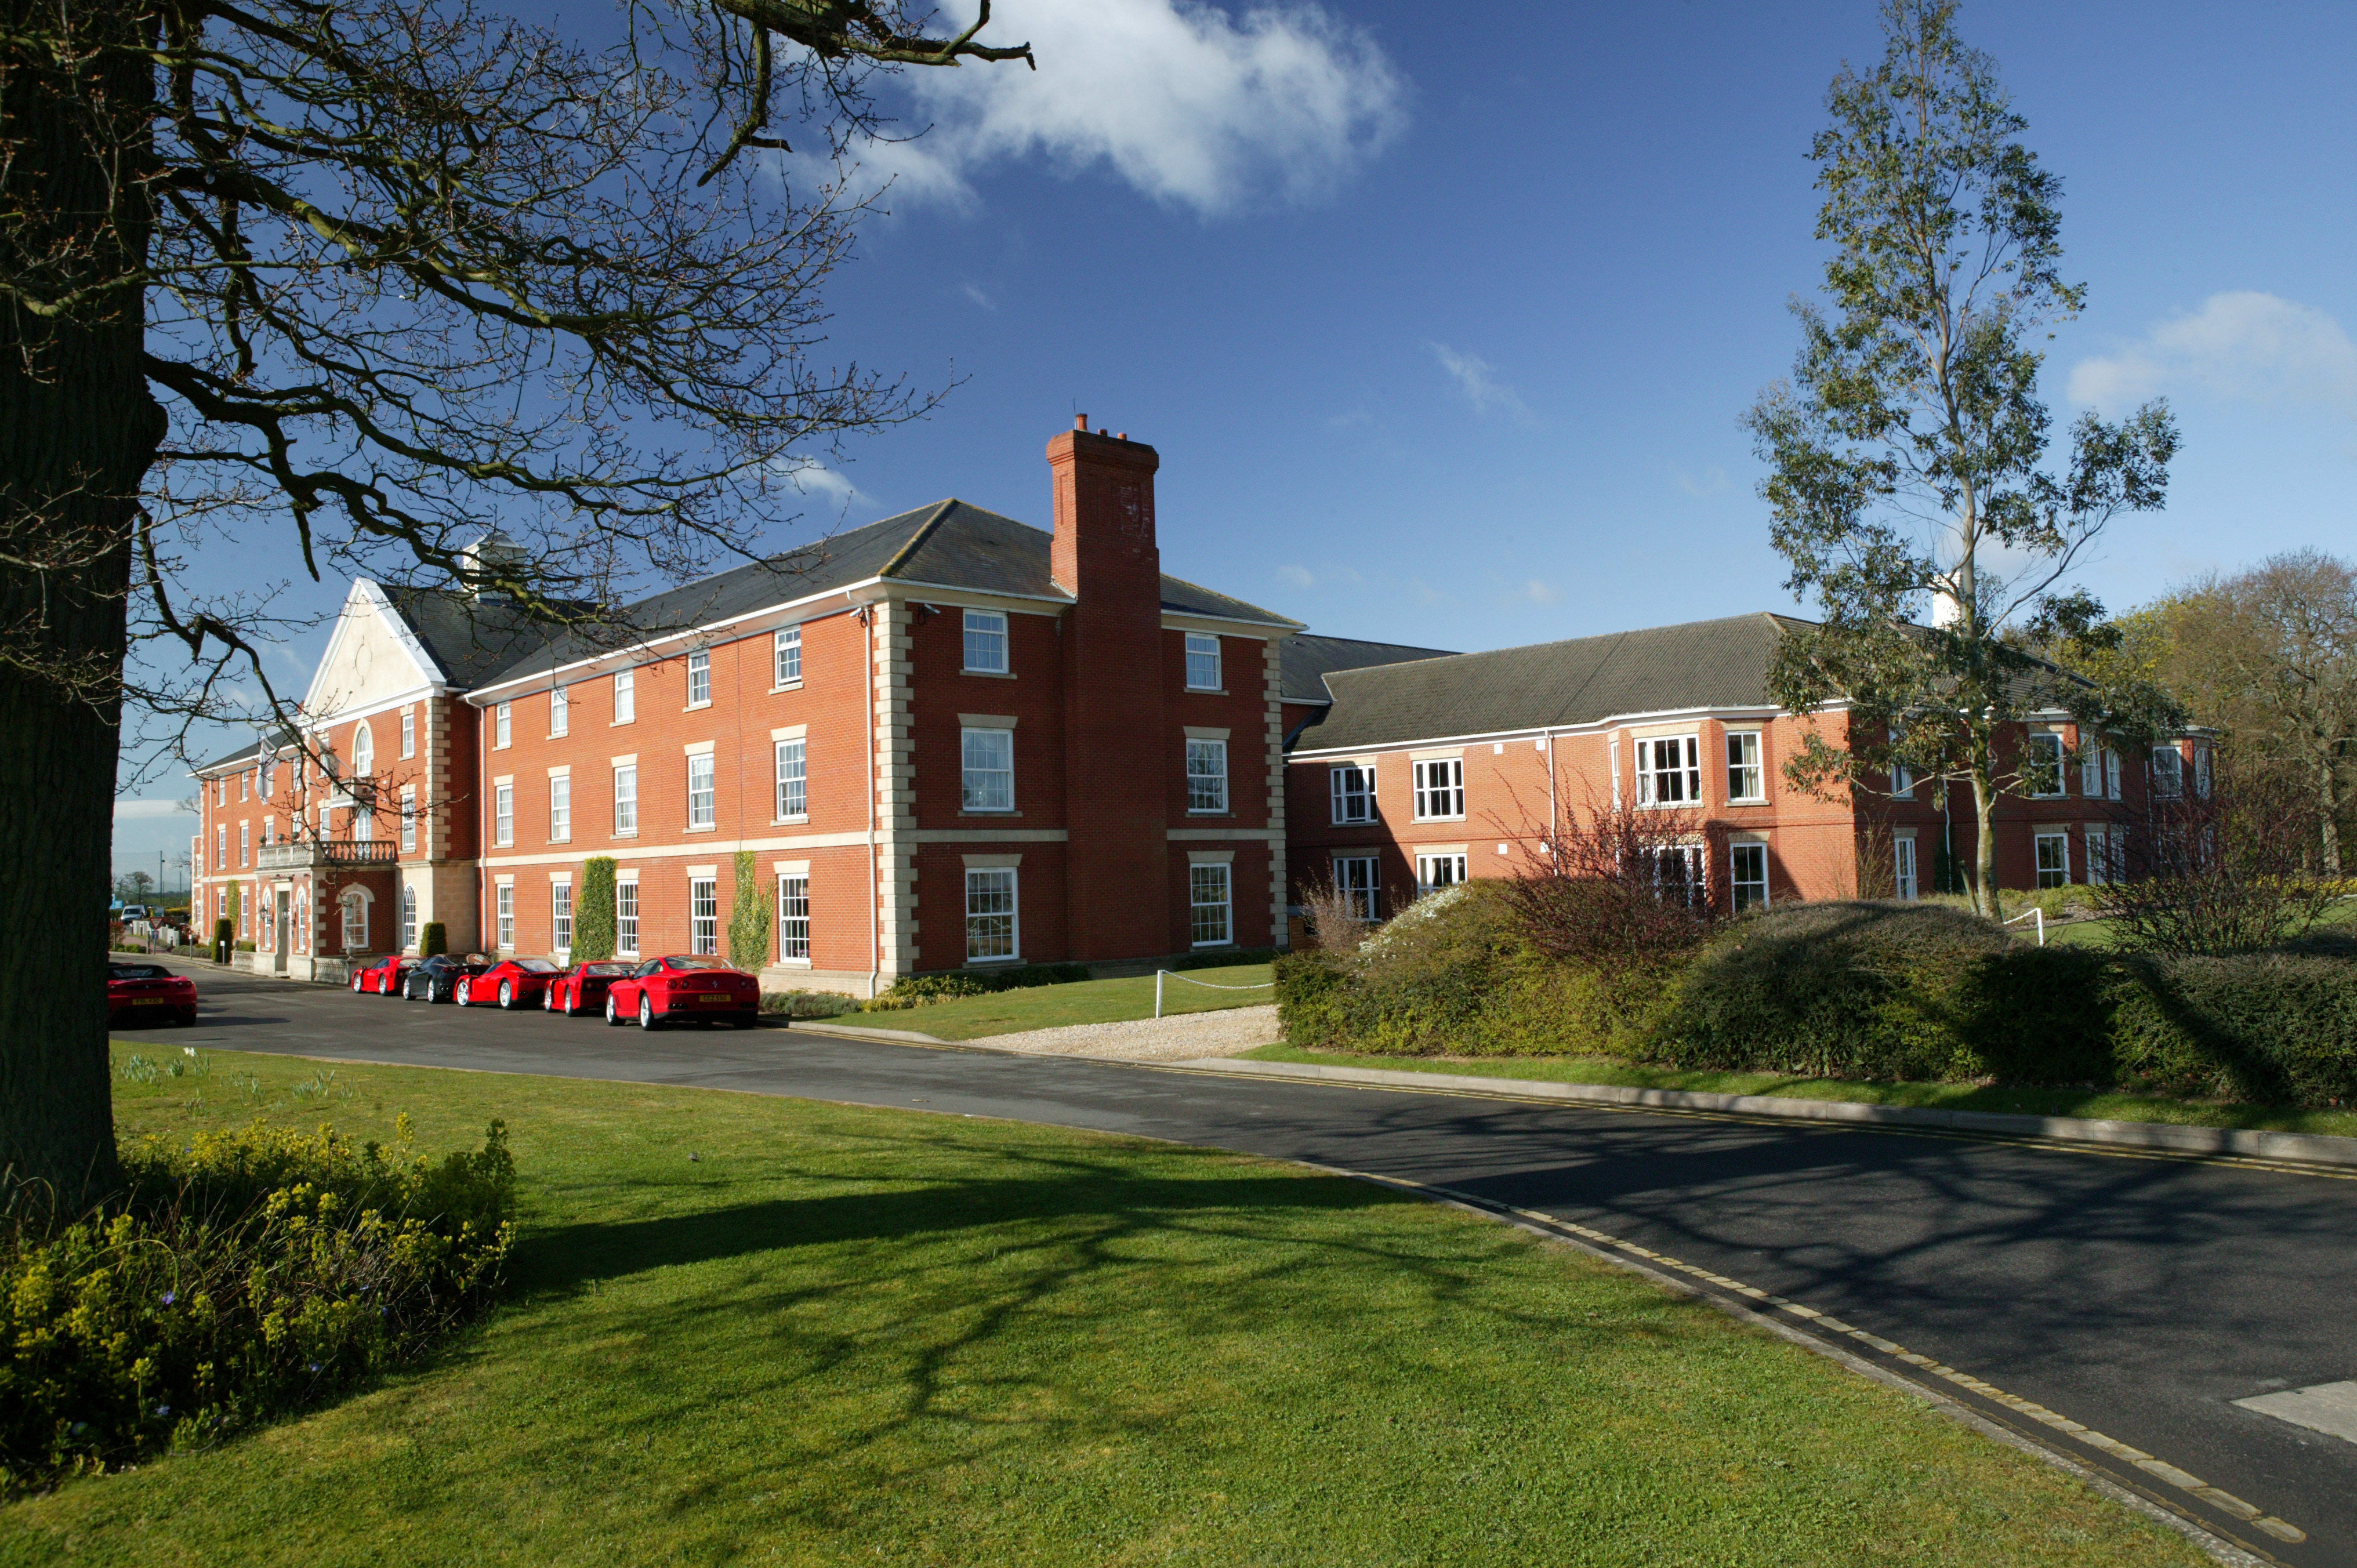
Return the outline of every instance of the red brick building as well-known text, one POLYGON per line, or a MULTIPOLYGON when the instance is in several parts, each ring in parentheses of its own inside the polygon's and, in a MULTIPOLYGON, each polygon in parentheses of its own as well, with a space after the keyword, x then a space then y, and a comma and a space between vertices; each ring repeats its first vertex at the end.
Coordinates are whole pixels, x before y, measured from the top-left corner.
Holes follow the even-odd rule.
MULTIPOLYGON (((1813 728, 1845 745, 1851 717, 1840 703, 1803 718, 1781 712, 1767 694, 1767 671, 1788 618, 1762 614, 1469 654, 1300 635, 1286 642, 1287 832, 1295 885, 1329 878, 1383 911, 1420 889, 1480 875, 1501 875, 1529 863, 1548 823, 1598 806, 1664 806, 1690 814, 1699 831, 1684 850, 1698 878, 1744 908, 1792 899, 1919 896, 1930 890, 1942 845, 1961 866, 1974 864, 1975 830, 1968 794, 1948 802, 1930 782, 1895 789, 1878 777, 1848 800, 1830 800, 1789 787, 1781 769, 1813 728)), ((2058 711, 2036 715, 2004 744, 2051 749, 2050 796, 1999 799, 1993 822, 1997 885, 2018 890, 2101 878, 2116 859, 2110 836, 2152 788, 2207 787, 2207 747, 2193 737, 2130 757, 2058 711)))
MULTIPOLYGON (((628 635, 552 637, 501 603, 356 582, 303 704, 310 743, 253 746, 199 769, 203 817, 193 846, 200 926, 236 908, 254 968, 333 980, 356 958, 415 948, 424 925, 441 921, 450 948, 567 956, 590 857, 613 860, 619 952, 726 951, 741 879, 770 917, 766 983, 867 993, 908 973, 1029 961, 1129 960, 1284 944, 1299 886, 1332 875, 1382 909, 1424 887, 1523 865, 1551 813, 1621 798, 1698 813, 1695 870, 1743 903, 1928 890, 1939 843, 1970 862, 1972 822, 1952 821, 1930 789, 1833 803, 1788 789, 1779 770, 1807 728, 1846 734, 1840 707, 1795 719, 1767 700, 1766 670, 1784 621, 1767 614, 1470 654, 1313 636, 1284 616, 1161 573, 1154 521, 1155 450, 1082 425, 1049 445, 1054 527, 1043 531, 952 499, 633 606, 628 635)), ((2008 887, 2087 879, 2110 821, 2136 803, 2150 768, 2087 746, 2059 713, 2014 739, 2081 757, 2052 797, 1999 807, 1998 879, 2008 887)), ((2190 746, 2177 770, 2207 768, 2190 746)))

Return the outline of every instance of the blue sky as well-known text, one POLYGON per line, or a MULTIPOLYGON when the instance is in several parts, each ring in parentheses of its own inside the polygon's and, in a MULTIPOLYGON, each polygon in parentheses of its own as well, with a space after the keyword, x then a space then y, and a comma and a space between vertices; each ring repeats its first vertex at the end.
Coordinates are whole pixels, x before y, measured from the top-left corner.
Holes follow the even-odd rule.
MULTIPOLYGON (((971 68, 912 79, 930 135, 870 156, 896 183, 832 294, 835 353, 958 388, 931 421, 859 441, 840 470, 813 477, 811 510, 779 542, 953 495, 1046 525, 1045 442, 1079 411, 1160 448, 1160 537, 1166 568, 1343 635, 1470 650, 1786 606, 1740 413, 1789 364, 1796 340, 1785 302, 1815 287, 1822 262, 1806 148, 1835 69, 1881 50, 1871 3, 1448 7, 1348 0, 1269 10, 1142 0, 999 0, 992 33, 1037 46, 1042 69, 971 68)), ((2083 579, 2118 607, 2290 547, 2356 550, 2357 139, 2349 134, 2345 62, 2357 56, 2357 8, 2322 5, 2233 7, 1976 0, 1961 12, 1964 35, 1996 56, 2040 157, 2065 178, 2065 274, 2090 285, 2089 308, 2053 340, 2045 385, 2058 415, 2166 394, 2185 433, 2166 514, 2125 520, 2083 579)), ((118 822, 122 866, 187 836, 151 805, 118 822)), ((289 673, 317 655, 317 632, 286 649, 289 673)), ((168 776, 137 787, 158 801, 187 790, 168 776)))

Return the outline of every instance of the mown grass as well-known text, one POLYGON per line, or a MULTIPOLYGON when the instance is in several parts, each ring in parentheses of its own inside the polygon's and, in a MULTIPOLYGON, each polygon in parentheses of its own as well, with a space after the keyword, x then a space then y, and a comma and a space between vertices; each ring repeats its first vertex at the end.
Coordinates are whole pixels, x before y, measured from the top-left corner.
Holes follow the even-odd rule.
POLYGON ((2192 1565, 2202 1560, 2175 1535, 1907 1399, 1595 1261, 1480 1219, 1359 1184, 1235 1156, 1037 1127, 691 1090, 414 1069, 340 1067, 324 1092, 316 1063, 213 1055, 205 1076, 118 1085, 124 1132, 165 1134, 263 1115, 379 1135, 406 1109, 428 1144, 469 1142, 491 1115, 507 1120, 522 1176, 523 1230, 512 1302, 433 1366, 215 1451, 185 1454, 0 1509, 0 1560, 11 1563, 1020 1563, 1949 1564, 2192 1565))
POLYGON ((2175 1123, 2357 1136, 2357 1111, 2306 1109, 2183 1101, 2104 1090, 1912 1081, 1881 1083, 1792 1077, 1765 1072, 1686 1070, 1640 1066, 1600 1058, 1419 1058, 1300 1050, 1281 1043, 1237 1054, 1240 1058, 1728 1094, 1772 1096, 1968 1111, 2175 1123))
MULTIPOLYGON (((1151 1018, 1154 1015, 1155 977, 1150 974, 1021 989, 899 1011, 847 1015, 838 1021, 849 1025, 915 1031, 946 1040, 965 1040, 1000 1034, 1067 1026, 1151 1018)), ((1165 982, 1165 1015, 1267 1004, 1275 998, 1273 990, 1211 990, 1171 977, 1165 982)), ((1223 986, 1266 986, 1273 976, 1266 962, 1187 972, 1186 979, 1223 986)))

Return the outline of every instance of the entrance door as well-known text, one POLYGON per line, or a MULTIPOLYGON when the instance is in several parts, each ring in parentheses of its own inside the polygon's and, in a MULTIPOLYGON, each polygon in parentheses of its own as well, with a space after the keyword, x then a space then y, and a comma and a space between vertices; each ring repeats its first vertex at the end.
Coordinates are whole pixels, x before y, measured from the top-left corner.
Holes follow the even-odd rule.
POLYGON ((288 969, 291 942, 291 889, 278 889, 275 895, 275 943, 274 968, 282 973, 288 969))

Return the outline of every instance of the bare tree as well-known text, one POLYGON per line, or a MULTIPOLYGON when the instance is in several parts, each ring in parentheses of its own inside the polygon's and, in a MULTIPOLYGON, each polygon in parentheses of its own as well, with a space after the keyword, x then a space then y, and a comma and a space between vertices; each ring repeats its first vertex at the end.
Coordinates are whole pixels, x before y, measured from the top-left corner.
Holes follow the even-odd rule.
POLYGON ((1714 852, 1710 830, 1695 811, 1589 800, 1563 808, 1542 830, 1523 832, 1535 850, 1528 864, 1519 865, 1507 884, 1506 897, 1527 941, 1548 957, 1587 965, 1615 974, 1652 965, 1695 946, 1728 913, 1729 893, 1716 872, 1726 857, 1714 852))
POLYGON ((2115 828, 2115 841, 2123 845, 2096 897, 2100 914, 2114 921, 2123 946, 2163 954, 2211 954, 2256 950, 2307 933, 2334 899, 2338 888, 2314 875, 2314 804, 2307 781, 2295 768, 2245 766, 2229 757, 2214 765, 2204 789, 2198 785, 2152 793, 2140 812, 2115 828))
POLYGON ((174 721, 221 714, 237 681, 283 715, 260 651, 285 612, 265 589, 185 598, 179 564, 223 542, 298 557, 306 568, 490 591, 550 624, 597 623, 633 572, 692 572, 716 556, 749 554, 763 526, 792 506, 791 473, 844 435, 919 415, 931 400, 895 379, 820 361, 825 278, 843 261, 863 204, 840 182, 743 156, 783 147, 774 120, 803 125, 818 164, 881 124, 867 91, 872 71, 1029 58, 976 34, 937 34, 899 0, 683 0, 668 12, 633 5, 622 40, 597 48, 452 0, 4 0, 0 7, 0 1167, 75 1201, 114 1184, 99 934, 123 721, 144 710, 174 721), (530 532, 538 547, 511 556, 466 552, 487 514, 530 532))

